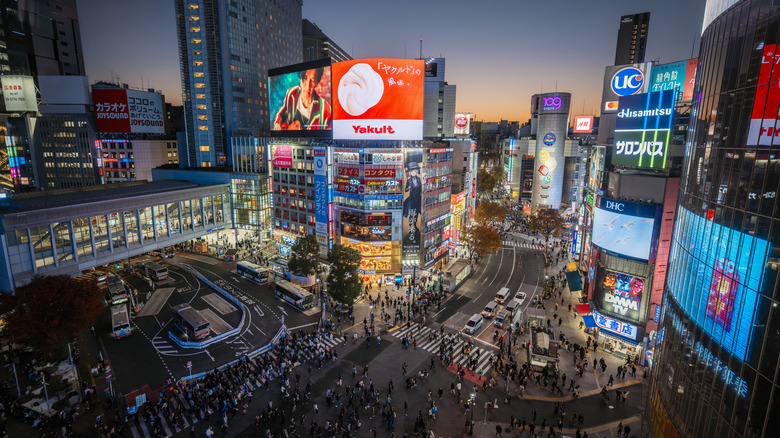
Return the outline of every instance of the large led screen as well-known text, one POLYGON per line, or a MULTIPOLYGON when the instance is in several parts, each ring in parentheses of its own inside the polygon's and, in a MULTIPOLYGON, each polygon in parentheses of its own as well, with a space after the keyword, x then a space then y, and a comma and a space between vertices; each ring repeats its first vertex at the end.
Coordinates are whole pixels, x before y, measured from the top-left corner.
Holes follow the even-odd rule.
POLYGON ((281 68, 269 70, 269 109, 271 129, 278 135, 315 136, 328 136, 332 127, 331 87, 331 68, 329 60, 319 60, 313 62, 298 64, 281 68))
POLYGON ((642 310, 642 298, 646 279, 621 272, 599 268, 598 283, 596 287, 600 290, 602 309, 611 313, 630 320, 639 321, 642 310))
POLYGON ((614 136, 615 145, 612 155, 612 164, 644 168, 662 169, 666 167, 670 138, 671 127, 674 119, 674 108, 676 89, 620 97, 614 136))
POLYGON ((745 360, 750 347, 749 341, 759 289, 769 247, 768 242, 710 221, 683 208, 679 208, 669 264, 668 286, 671 293, 686 312, 712 339, 740 360, 745 360))
POLYGON ((646 261, 654 259, 656 243, 662 209, 660 205, 639 204, 620 201, 602 197, 594 210, 594 216, 592 234, 592 243, 605 251, 630 258, 646 261))
POLYGON ((334 89, 333 110, 333 139, 382 140, 421 140, 423 132, 423 103, 425 66, 423 60, 392 59, 377 58, 345 61, 333 64, 333 85, 334 89))

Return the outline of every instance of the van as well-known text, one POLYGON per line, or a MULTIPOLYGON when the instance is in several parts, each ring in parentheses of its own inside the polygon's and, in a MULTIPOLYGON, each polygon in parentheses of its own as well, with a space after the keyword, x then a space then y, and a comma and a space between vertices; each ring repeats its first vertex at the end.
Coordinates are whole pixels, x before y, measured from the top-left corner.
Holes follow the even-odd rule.
POLYGON ((515 312, 520 308, 521 303, 515 298, 508 302, 505 309, 506 310, 509 316, 514 316, 515 312))
POLYGON ((469 334, 473 334, 482 327, 483 321, 483 317, 479 314, 474 314, 467 322, 464 328, 464 332, 469 334))
POLYGON ((495 296, 494 300, 499 303, 504 303, 504 302, 507 298, 509 294, 510 293, 508 288, 504 287, 505 288, 500 289, 498 293, 495 296))
POLYGON ((499 304, 494 301, 490 301, 485 307, 482 312, 482 316, 486 318, 490 318, 494 317, 498 310, 498 305, 499 304))
POLYGON ((503 328, 511 322, 509 315, 509 313, 505 310, 501 310, 497 315, 494 321, 494 325, 499 328, 503 328))

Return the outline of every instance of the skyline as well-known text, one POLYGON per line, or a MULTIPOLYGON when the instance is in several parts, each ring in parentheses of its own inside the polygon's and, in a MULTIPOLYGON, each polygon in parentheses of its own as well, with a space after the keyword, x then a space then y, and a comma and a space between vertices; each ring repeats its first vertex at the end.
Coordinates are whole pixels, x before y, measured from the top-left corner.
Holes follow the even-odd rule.
MULTIPOLYGON (((505 2, 490 8, 476 9, 463 0, 448 2, 445 10, 438 1, 419 4, 409 1, 369 4, 352 0, 336 0, 329 2, 303 1, 303 18, 310 20, 353 57, 418 58, 420 50, 419 40, 423 38, 423 57, 446 57, 446 81, 457 86, 456 112, 474 112, 476 120, 493 121, 504 119, 524 122, 528 120, 531 94, 564 90, 572 93, 572 115, 598 115, 604 67, 613 64, 620 15, 651 11, 646 61, 672 62, 697 56, 705 2, 641 1, 622 2, 615 0, 600 1, 598 8, 573 0, 524 4, 505 2), (345 26, 342 11, 358 8, 363 16, 384 16, 381 23, 358 19, 354 26, 345 26), (588 23, 587 43, 576 46, 571 43, 580 41, 580 23, 588 23), (508 47, 502 41, 516 41, 521 43, 508 47), (471 23, 484 23, 485 32, 471 23), (496 69, 484 69, 484 65, 497 65, 496 69)), ((142 0, 132 2, 77 0, 86 70, 92 84, 100 80, 124 83, 139 88, 154 88, 162 91, 168 103, 181 104, 181 85, 173 3, 142 0)))

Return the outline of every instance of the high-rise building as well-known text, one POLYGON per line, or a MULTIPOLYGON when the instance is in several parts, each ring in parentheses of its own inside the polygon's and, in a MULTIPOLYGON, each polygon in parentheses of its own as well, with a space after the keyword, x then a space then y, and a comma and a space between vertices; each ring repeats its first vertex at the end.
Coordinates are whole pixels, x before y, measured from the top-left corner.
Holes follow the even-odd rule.
POLYGON ((615 61, 614 65, 640 63, 644 62, 649 23, 650 16, 650 12, 646 12, 637 14, 621 16, 620 25, 618 33, 616 48, 615 61))
POLYGON ((445 58, 428 58, 425 64, 425 82, 423 116, 423 136, 427 139, 453 138, 455 129, 454 122, 456 99, 456 85, 450 85, 445 80, 445 58))
POLYGON ((76 0, 30 0, 26 1, 8 0, 0 0, 0 10, 4 11, 0 25, 0 73, 30 75, 34 77, 41 75, 85 75, 76 0))
POLYGON ((780 356, 780 287, 777 280, 780 267, 780 203, 776 202, 780 183, 780 161, 776 138, 780 92, 776 85, 780 72, 773 68, 780 39, 776 31, 780 12, 762 0, 723 1, 706 3, 691 119, 667 270, 666 292, 655 342, 655 359, 644 426, 648 436, 713 436, 746 437, 773 436, 780 428, 780 379, 778 363, 780 356), (729 54, 729 62, 723 62, 723 54, 729 54))
POLYGON ((333 62, 339 62, 351 60, 351 56, 331 39, 315 24, 304 18, 302 23, 303 39, 303 61, 311 61, 324 58, 331 58, 333 62))
POLYGON ((186 153, 180 153, 180 157, 187 157, 188 163, 181 164, 196 167, 227 166, 231 158, 230 147, 232 137, 257 137, 269 130, 267 69, 301 62, 302 47, 301 16, 301 0, 176 0, 176 14, 186 133, 186 153))

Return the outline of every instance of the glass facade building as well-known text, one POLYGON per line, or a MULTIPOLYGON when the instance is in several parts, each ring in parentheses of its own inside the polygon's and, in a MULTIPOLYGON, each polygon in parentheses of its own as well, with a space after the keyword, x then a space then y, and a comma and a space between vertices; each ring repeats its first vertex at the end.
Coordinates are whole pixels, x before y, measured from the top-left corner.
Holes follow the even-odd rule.
POLYGON ((780 289, 777 275, 780 264, 780 210, 775 197, 780 184, 780 142, 777 138, 780 70, 776 48, 780 42, 780 11, 772 0, 745 0, 707 3, 690 127, 671 246, 663 313, 656 342, 656 355, 644 425, 650 436, 755 437, 776 435, 780 427, 780 382, 778 360, 780 356, 780 289))

